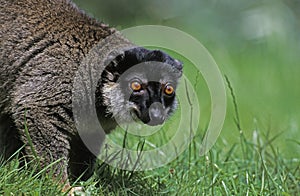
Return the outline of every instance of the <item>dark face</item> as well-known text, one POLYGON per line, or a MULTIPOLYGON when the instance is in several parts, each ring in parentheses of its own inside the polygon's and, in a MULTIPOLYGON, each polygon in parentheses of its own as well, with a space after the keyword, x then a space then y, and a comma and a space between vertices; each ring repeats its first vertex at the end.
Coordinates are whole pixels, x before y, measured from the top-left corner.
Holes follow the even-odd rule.
POLYGON ((121 89, 124 94, 126 99, 130 102, 132 112, 144 123, 150 125, 155 125, 162 124, 166 119, 174 110, 176 106, 176 98, 175 100, 177 82, 176 71, 170 65, 156 62, 147 62, 132 67, 128 70, 121 76, 120 81, 121 89))
POLYGON ((152 126, 162 124, 176 108, 177 103, 175 99, 177 83, 182 74, 182 64, 165 53, 158 50, 147 50, 143 48, 134 48, 124 52, 124 54, 117 56, 115 60, 108 65, 102 75, 103 79, 102 84, 102 92, 104 97, 104 101, 103 105, 108 105, 108 111, 111 115, 113 117, 120 119, 125 122, 129 120, 129 116, 134 119, 142 121, 144 123, 152 126))

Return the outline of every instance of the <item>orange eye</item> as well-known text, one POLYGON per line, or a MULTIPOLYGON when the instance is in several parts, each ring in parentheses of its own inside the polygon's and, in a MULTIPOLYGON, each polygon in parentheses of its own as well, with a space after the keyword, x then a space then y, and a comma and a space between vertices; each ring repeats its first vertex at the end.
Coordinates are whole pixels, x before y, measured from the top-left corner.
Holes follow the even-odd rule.
POLYGON ((135 81, 134 80, 131 84, 131 88, 133 91, 137 91, 141 90, 142 86, 139 82, 135 81))
POLYGON ((172 95, 174 93, 174 89, 173 86, 169 85, 166 85, 164 90, 165 94, 170 95, 172 95))

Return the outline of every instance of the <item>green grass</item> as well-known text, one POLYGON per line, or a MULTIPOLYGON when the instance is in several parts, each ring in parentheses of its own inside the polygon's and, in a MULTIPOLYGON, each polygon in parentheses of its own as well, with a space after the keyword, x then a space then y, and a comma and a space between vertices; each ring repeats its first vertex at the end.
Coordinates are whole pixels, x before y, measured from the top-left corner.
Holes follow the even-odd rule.
POLYGON ((50 166, 55 165, 55 162, 46 168, 41 170, 37 169, 40 167, 34 162, 26 163, 21 165, 21 161, 16 158, 8 161, 3 161, 0 165, 0 195, 57 195, 61 194, 61 190, 63 185, 53 179, 51 172, 46 174, 46 169, 52 167, 50 166))
MULTIPOLYGON (((145 172, 132 172, 116 169, 104 164, 100 164, 93 177, 85 182, 79 182, 75 185, 83 186, 86 193, 93 195, 296 195, 300 193, 300 159, 285 159, 283 155, 272 144, 273 138, 269 138, 267 133, 255 132, 254 139, 250 140, 245 138, 243 133, 236 131, 240 136, 240 143, 233 144, 229 144, 224 140, 217 143, 211 151, 205 156, 199 158, 197 149, 201 136, 199 135, 195 138, 190 148, 171 163, 161 168, 145 172), (225 152, 223 149, 223 145, 230 146, 225 152)), ((62 186, 44 171, 37 172, 34 162, 19 169, 19 162, 16 158, 9 162, 1 164, 0 169, 0 195, 63 195, 60 190, 62 186)))
MULTIPOLYGON (((225 138, 220 138, 216 144, 206 156, 199 157, 199 148, 203 135, 203 131, 200 131, 194 138, 188 149, 169 164, 160 168, 149 171, 139 172, 135 172, 116 169, 101 162, 92 177, 87 181, 80 181, 72 185, 84 187, 84 192, 77 192, 78 195, 124 195, 292 195, 299 195, 300 191, 300 158, 287 158, 274 143, 280 135, 271 134, 270 130, 258 129, 254 131, 251 137, 245 136, 242 125, 239 120, 238 110, 235 98, 233 102, 235 112, 233 118, 237 119, 231 123, 236 127, 232 131, 240 140, 234 143, 228 142, 225 138)), ((0 195, 65 195, 61 191, 62 185, 56 180, 51 177, 51 173, 46 173, 46 168, 40 171, 36 163, 32 162, 20 167, 20 162, 16 157, 11 160, 0 164, 0 195)))

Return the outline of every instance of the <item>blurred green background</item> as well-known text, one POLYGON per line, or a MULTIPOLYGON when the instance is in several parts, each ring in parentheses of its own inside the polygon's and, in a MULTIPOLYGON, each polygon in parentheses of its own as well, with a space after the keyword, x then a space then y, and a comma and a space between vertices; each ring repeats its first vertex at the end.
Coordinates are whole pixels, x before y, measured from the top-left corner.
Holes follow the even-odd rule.
MULTIPOLYGON (((121 30, 128 27, 148 24, 169 26, 177 28, 188 33, 199 40, 208 50, 214 58, 222 71, 230 79, 236 95, 240 114, 242 128, 247 137, 252 137, 254 131, 258 129, 265 134, 275 135, 281 133, 280 137, 275 141, 276 146, 288 157, 300 157, 300 151, 300 57, 300 0, 244 0, 240 1, 218 0, 191 0, 187 1, 173 0, 166 1, 156 0, 149 1, 143 0, 130 1, 126 0, 112 0, 108 1, 100 0, 73 0, 77 5, 92 16, 121 30)), ((231 99, 228 95, 228 113, 224 127, 219 140, 226 139, 229 143, 239 139, 239 134, 235 127, 231 99)), ((226 141, 223 146, 226 147, 226 141)))

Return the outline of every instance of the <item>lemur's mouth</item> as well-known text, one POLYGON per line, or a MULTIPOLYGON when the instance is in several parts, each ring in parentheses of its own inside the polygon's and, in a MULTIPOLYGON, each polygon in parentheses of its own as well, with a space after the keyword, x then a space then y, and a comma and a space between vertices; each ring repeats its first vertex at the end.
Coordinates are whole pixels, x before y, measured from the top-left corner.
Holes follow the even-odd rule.
POLYGON ((139 109, 136 105, 132 105, 131 108, 131 113, 134 120, 136 121, 140 119, 142 115, 140 110, 139 109))
POLYGON ((166 118, 160 115, 159 117, 157 116, 153 116, 152 113, 149 113, 149 117, 145 118, 144 116, 144 119, 142 113, 138 107, 138 106, 132 106, 131 109, 131 114, 134 121, 138 121, 143 122, 143 123, 151 126, 155 126, 163 124, 166 118))

